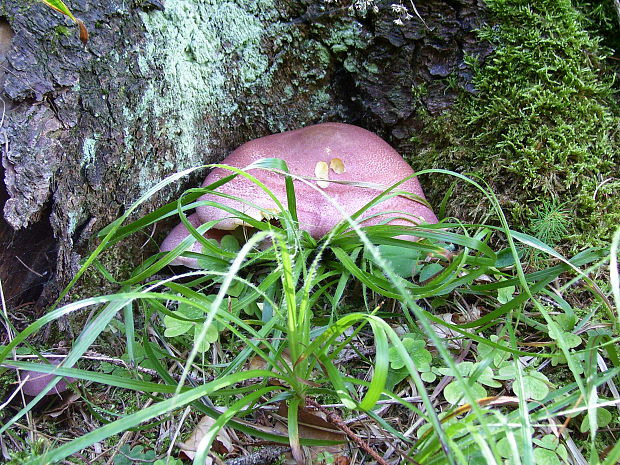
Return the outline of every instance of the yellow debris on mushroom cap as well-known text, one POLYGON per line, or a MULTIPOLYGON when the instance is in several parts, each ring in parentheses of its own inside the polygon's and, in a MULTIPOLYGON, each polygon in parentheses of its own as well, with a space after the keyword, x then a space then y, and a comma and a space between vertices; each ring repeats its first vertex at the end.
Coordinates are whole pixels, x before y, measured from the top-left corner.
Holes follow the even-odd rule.
POLYGON ((327 163, 323 161, 318 161, 315 166, 315 175, 318 179, 317 184, 320 188, 324 189, 328 187, 329 183, 325 181, 320 180, 329 180, 329 167, 327 163))
POLYGON ((330 161, 330 167, 336 174, 340 174, 345 173, 345 166, 343 161, 339 158, 332 158, 330 161))

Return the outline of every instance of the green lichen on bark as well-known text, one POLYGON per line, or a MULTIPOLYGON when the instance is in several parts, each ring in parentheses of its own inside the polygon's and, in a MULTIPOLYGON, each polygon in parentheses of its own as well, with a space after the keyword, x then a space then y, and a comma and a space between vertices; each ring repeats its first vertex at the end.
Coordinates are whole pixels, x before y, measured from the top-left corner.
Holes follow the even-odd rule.
POLYGON ((180 169, 204 163, 206 146, 200 144, 201 140, 208 141, 207 135, 212 128, 206 122, 208 115, 215 115, 216 120, 230 117, 239 109, 234 89, 252 84, 263 77, 267 67, 267 58, 261 49, 261 40, 265 32, 264 22, 269 19, 267 12, 273 11, 272 5, 265 5, 256 14, 242 8, 234 2, 196 2, 189 0, 180 0, 166 4, 166 10, 145 12, 141 15, 146 29, 145 54, 141 67, 148 69, 160 69, 163 82, 153 82, 144 94, 141 106, 135 110, 134 117, 140 117, 144 111, 152 111, 154 119, 163 126, 159 130, 170 135, 176 150, 174 164, 180 169))
MULTIPOLYGON (((123 109, 127 127, 135 126, 137 121, 144 123, 144 133, 157 133, 166 139, 171 149, 143 164, 138 180, 144 179, 144 190, 156 179, 175 171, 221 159, 225 153, 246 140, 248 136, 236 138, 235 134, 250 133, 250 138, 290 129, 338 112, 334 94, 329 87, 329 74, 333 65, 328 49, 307 35, 307 26, 281 19, 283 4, 269 0, 259 2, 215 0, 211 1, 180 0, 167 3, 164 10, 152 10, 139 13, 145 28, 144 48, 135 68, 150 80, 137 105, 123 109), (286 83, 293 86, 288 92, 277 91, 286 83), (325 98, 316 99, 313 95, 329 95, 325 98), (230 140, 221 140, 224 132, 230 140)), ((131 151, 151 152, 144 140, 127 134, 125 140, 131 151)))
MULTIPOLYGON (((618 150, 620 113, 613 89, 613 81, 605 59, 607 51, 586 31, 584 15, 567 0, 486 0, 493 23, 479 30, 479 37, 494 44, 494 52, 479 65, 474 56, 468 61, 474 71, 475 94, 462 95, 458 105, 450 112, 432 121, 429 117, 419 155, 414 162, 418 168, 433 166, 477 174, 490 184, 511 216, 514 228, 528 231, 538 206, 554 201, 563 203, 569 210, 570 220, 567 239, 579 247, 604 244, 620 222, 620 207, 616 198, 620 185, 620 154, 618 150)), ((450 200, 452 214, 463 219, 479 219, 491 208, 480 201, 479 194, 460 186, 450 200)), ((437 200, 452 180, 442 178, 431 181, 431 190, 437 200)))

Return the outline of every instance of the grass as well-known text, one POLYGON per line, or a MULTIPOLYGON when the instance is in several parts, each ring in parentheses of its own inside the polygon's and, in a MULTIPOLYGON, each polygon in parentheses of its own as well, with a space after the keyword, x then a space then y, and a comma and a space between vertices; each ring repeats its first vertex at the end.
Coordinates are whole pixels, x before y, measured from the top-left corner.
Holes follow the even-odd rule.
MULTIPOLYGON (((497 225, 455 223, 446 218, 439 225, 358 227, 366 208, 398 191, 393 185, 361 211, 346 219, 318 242, 296 226, 294 181, 282 161, 263 160, 255 167, 279 171, 286 181, 289 210, 283 207, 275 222, 263 223, 227 208, 257 231, 242 245, 205 241, 201 235, 212 223, 194 229, 187 221, 186 213, 202 203, 197 198, 236 176, 244 176, 265 188, 246 171, 219 165, 231 171, 231 176, 212 186, 187 191, 179 200, 131 222, 132 212, 154 193, 192 171, 182 172, 159 183, 100 234, 101 243, 84 263, 71 286, 90 268, 115 283, 114 273, 103 268, 101 257, 114 245, 166 218, 178 215, 193 234, 172 251, 149 258, 118 284, 117 293, 89 298, 56 307, 15 336, 0 351, 1 364, 80 379, 73 389, 91 403, 91 419, 98 426, 61 444, 49 443, 14 463, 45 464, 96 456, 92 448, 122 434, 151 435, 154 426, 170 421, 184 438, 192 430, 181 411, 214 419, 196 443, 194 463, 204 463, 223 428, 233 428, 246 441, 288 444, 299 463, 314 450, 323 457, 344 452, 342 442, 354 443, 370 461, 379 461, 392 445, 404 455, 387 455, 388 463, 407 459, 416 464, 471 463, 562 463, 569 456, 578 463, 614 464, 620 453, 607 426, 618 424, 617 403, 612 394, 618 382, 620 363, 617 352, 620 292, 616 261, 620 233, 616 233, 611 248, 588 249, 568 260, 536 237, 510 229, 496 198, 488 188, 462 175, 437 169, 418 173, 455 178, 486 196, 497 225), (88 312, 88 323, 71 347, 62 367, 13 359, 17 348, 34 351, 28 339, 58 318, 88 312), (126 414, 121 410, 95 415, 95 393, 116 392, 106 400, 114 403, 122 391, 138 393, 140 407, 126 414), (168 264, 180 254, 193 255, 210 268, 162 276, 168 264), (98 370, 87 355, 111 338, 117 369, 98 370), (319 423, 312 406, 329 412, 332 434, 307 432, 307 421, 319 423), (530 271, 521 261, 525 249, 549 256, 544 268, 530 271), (378 442, 365 435, 365 426, 387 438, 378 442), (203 254, 187 252, 195 239, 203 243, 203 254), (602 291, 594 278, 607 275, 609 287, 602 291), (396 239, 407 234, 421 238, 417 243, 396 239), (278 417, 283 429, 265 428, 278 417), (337 409, 322 406, 325 399, 337 404, 337 409), (499 251, 489 245, 498 242, 508 245, 499 251), (348 418, 362 418, 343 430, 348 418), (601 452, 600 440, 613 447, 601 452)), ((15 410, 0 428, 1 437, 28 448, 20 426, 22 418, 31 414, 41 395, 15 410)), ((175 457, 176 449, 148 449, 155 458, 175 457)), ((10 327, 10 312, 5 308, 5 324, 10 327)))

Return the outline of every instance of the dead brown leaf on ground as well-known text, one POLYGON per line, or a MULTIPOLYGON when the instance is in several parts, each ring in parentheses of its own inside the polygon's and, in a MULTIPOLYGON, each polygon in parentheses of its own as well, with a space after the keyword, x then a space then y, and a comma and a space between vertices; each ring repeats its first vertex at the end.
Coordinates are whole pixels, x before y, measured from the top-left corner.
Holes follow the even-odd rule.
MULTIPOLYGON (((198 445, 215 423, 214 419, 208 416, 204 416, 196 426, 187 440, 179 445, 182 454, 190 460, 194 460, 198 445)), ((228 454, 232 452, 234 448, 231 438, 225 428, 222 428, 218 433, 216 438, 211 447, 211 451, 220 454, 228 454)), ((204 465, 210 465, 209 463, 204 465)))

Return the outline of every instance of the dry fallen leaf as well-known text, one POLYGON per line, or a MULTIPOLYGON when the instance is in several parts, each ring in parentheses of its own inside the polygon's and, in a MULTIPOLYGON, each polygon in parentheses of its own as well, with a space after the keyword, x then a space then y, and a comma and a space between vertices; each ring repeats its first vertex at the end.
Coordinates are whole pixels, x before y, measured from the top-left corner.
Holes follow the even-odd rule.
POLYGON ((329 183, 321 180, 322 179, 326 180, 329 179, 329 167, 327 163, 323 161, 318 161, 315 166, 315 175, 319 180, 317 183, 318 186, 324 189, 328 187, 329 183))
MULTIPOLYGON (((459 342, 461 338, 461 334, 454 330, 438 323, 432 322, 431 326, 437 336, 447 342, 448 347, 457 349, 461 347, 459 342)), ((453 319, 455 315, 452 313, 444 313, 436 315, 438 317, 450 324, 456 324, 453 319)))
POLYGON ((340 158, 332 158, 330 161, 330 168, 337 174, 341 174, 345 172, 345 166, 343 162, 340 158))
MULTIPOLYGON (((247 370, 264 370, 269 369, 273 370, 274 367, 268 368, 268 362, 261 357, 257 355, 250 358, 247 365, 247 370)), ((291 370, 294 368, 290 356, 290 352, 288 348, 287 348, 282 351, 281 356, 282 360, 286 363, 291 370)))
MULTIPOLYGON (((336 458, 342 456, 346 441, 346 435, 331 423, 322 418, 320 413, 311 411, 305 408, 300 408, 298 413, 299 431, 299 436, 303 439, 316 439, 336 441, 342 441, 342 444, 330 446, 321 446, 303 447, 306 453, 306 457, 310 459, 309 463, 316 463, 317 456, 323 452, 327 452, 336 458)), ((286 420, 288 413, 288 408, 285 402, 281 402, 278 411, 278 416, 282 421, 286 420)), ((275 426, 283 435, 288 433, 288 429, 286 424, 279 422, 275 426)), ((290 465, 296 462, 292 459, 288 459, 285 463, 290 465)))
POLYGON ((350 463, 350 458, 346 456, 339 456, 338 458, 337 456, 334 462, 334 465, 349 465, 350 463))
POLYGON ((62 404, 58 407, 54 409, 47 412, 48 416, 55 418, 59 416, 64 412, 74 403, 82 397, 75 392, 71 392, 71 393, 67 395, 63 395, 63 400, 62 404))
POLYGON ((78 26, 79 30, 79 37, 82 43, 85 44, 88 42, 89 38, 89 34, 87 29, 85 25, 82 20, 76 18, 76 22, 78 26))
MULTIPOLYGON (((200 421, 188 439, 184 442, 179 444, 179 448, 184 455, 190 460, 194 459, 198 445, 213 425, 215 421, 214 419, 208 416, 204 416, 200 421)), ((218 433, 216 438, 212 445, 211 450, 220 454, 227 454, 233 451, 233 447, 232 440, 224 427, 218 433)))

